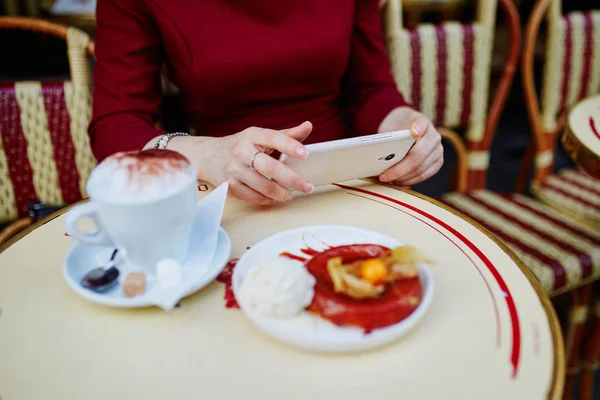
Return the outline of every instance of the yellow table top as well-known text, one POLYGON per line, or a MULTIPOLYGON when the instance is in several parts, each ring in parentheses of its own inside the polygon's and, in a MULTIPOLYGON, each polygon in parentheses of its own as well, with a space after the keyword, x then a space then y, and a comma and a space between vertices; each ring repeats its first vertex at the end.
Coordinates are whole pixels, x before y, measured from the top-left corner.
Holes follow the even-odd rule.
POLYGON ((258 209, 229 198, 222 225, 232 238, 232 257, 239 257, 247 247, 277 232, 301 226, 325 224, 344 224, 375 230, 417 247, 437 263, 431 267, 436 288, 432 306, 417 327, 407 336, 386 347, 366 353, 338 356, 302 352, 277 342, 256 329, 239 309, 225 308, 223 284, 216 282, 182 301, 182 306, 169 313, 156 308, 130 310, 106 308, 87 302, 69 289, 62 275, 62 261, 73 241, 64 235, 64 219, 61 214, 41 224, 0 253, 0 397, 4 399, 90 399, 123 398, 290 399, 454 399, 473 398, 498 399, 559 399, 563 393, 564 359, 560 329, 549 300, 530 274, 491 236, 454 213, 419 195, 359 180, 342 185, 322 187, 310 196, 299 196, 286 205, 258 209))
POLYGON ((567 128, 562 140, 566 150, 570 157, 582 168, 592 176, 600 179, 600 95, 585 98, 575 106, 573 108, 569 114, 567 128))

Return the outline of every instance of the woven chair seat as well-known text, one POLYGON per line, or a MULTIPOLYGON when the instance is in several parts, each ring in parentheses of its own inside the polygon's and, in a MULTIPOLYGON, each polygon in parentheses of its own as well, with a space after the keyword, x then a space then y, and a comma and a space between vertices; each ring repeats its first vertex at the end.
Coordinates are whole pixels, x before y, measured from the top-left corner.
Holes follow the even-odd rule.
POLYGON ((563 211, 567 214, 575 218, 582 220, 595 227, 600 231, 600 180, 591 177, 584 172, 578 169, 566 169, 555 175, 550 176, 544 180, 542 184, 537 186, 534 190, 537 197, 544 202, 563 211))
POLYGON ((91 109, 90 93, 88 88, 80 89, 76 88, 69 82, 46 83, 34 82, 19 82, 0 86, 0 221, 4 222, 28 215, 28 202, 41 200, 54 205, 73 203, 85 197, 85 183, 95 163, 91 150, 87 133, 87 127, 91 109))
POLYGON ((553 294, 565 291, 600 277, 600 231, 573 219, 548 206, 543 205, 533 199, 517 194, 503 195, 484 190, 471 192, 467 195, 452 193, 444 196, 442 200, 447 204, 480 223, 503 241, 531 270, 540 282, 546 293, 553 294))

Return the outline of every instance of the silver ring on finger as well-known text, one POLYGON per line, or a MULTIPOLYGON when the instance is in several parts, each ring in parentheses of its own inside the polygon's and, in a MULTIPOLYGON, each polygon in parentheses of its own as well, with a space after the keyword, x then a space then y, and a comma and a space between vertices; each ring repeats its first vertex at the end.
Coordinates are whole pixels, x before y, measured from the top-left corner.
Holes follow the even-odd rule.
POLYGON ((256 151, 253 155, 250 161, 249 168, 252 171, 256 171, 256 169, 254 165, 257 155, 261 153, 261 151, 256 151))

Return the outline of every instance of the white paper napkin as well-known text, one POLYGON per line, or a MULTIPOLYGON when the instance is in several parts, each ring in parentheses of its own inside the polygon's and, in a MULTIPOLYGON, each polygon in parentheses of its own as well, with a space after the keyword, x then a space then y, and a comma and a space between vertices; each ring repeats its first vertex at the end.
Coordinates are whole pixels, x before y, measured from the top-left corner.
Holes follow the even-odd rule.
POLYGON ((190 260, 194 265, 193 271, 190 276, 189 271, 183 271, 183 275, 184 279, 176 286, 162 287, 157 283, 157 287, 152 291, 152 303, 168 311, 174 308, 181 298, 201 282, 210 264, 214 257, 217 247, 219 230, 228 191, 228 183, 224 183, 217 188, 205 198, 198 202, 197 211, 197 216, 192 230, 193 234, 190 245, 189 254, 193 258, 190 260))

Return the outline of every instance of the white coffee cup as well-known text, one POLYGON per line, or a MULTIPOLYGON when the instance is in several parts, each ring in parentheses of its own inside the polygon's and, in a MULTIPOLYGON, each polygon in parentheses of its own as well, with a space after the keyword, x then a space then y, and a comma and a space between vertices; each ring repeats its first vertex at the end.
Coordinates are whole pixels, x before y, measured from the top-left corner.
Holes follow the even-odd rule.
POLYGON ((111 246, 124 250, 125 258, 130 267, 154 274, 156 265, 162 258, 171 258, 183 264, 187 256, 190 242, 190 235, 195 217, 197 205, 197 181, 196 174, 189 161, 179 154, 168 150, 147 150, 139 152, 118 153, 106 159, 94 169, 87 183, 87 190, 91 201, 69 211, 66 216, 66 227, 69 234, 80 242, 92 245, 111 246), (77 226, 79 221, 86 217, 92 218, 96 226, 96 230, 92 232, 82 232, 77 226))

